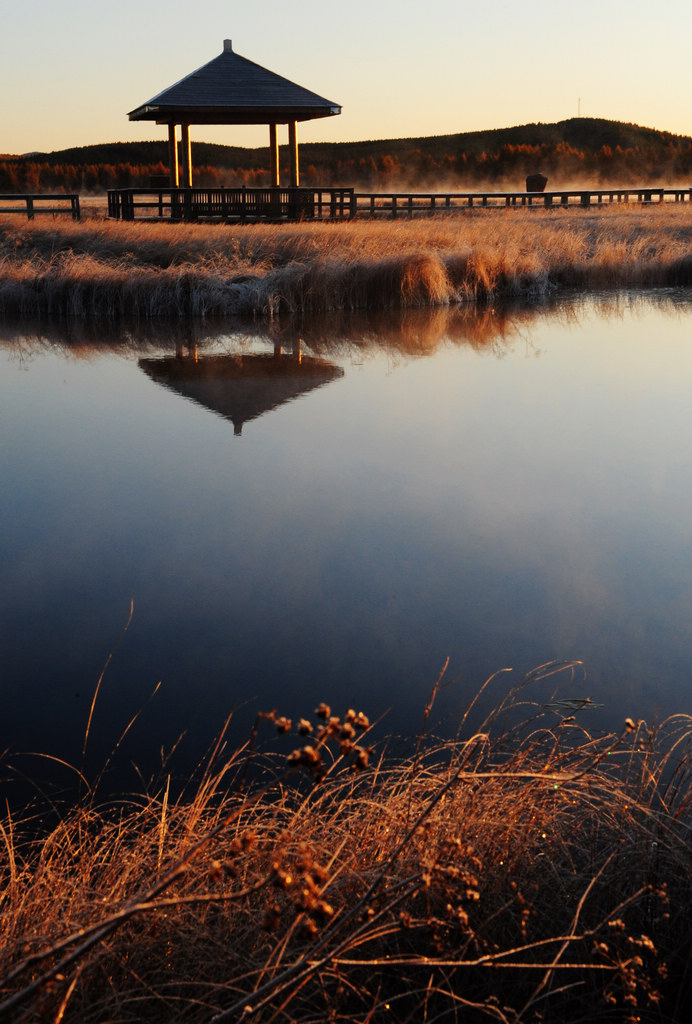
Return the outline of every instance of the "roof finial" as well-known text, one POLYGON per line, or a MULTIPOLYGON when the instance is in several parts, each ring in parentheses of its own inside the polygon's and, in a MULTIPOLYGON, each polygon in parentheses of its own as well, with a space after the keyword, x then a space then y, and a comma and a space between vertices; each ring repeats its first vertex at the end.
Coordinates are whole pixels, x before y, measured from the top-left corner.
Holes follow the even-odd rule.
POLYGON ((224 52, 233 52, 232 44, 232 40, 226 38, 223 43, 223 48, 224 52))

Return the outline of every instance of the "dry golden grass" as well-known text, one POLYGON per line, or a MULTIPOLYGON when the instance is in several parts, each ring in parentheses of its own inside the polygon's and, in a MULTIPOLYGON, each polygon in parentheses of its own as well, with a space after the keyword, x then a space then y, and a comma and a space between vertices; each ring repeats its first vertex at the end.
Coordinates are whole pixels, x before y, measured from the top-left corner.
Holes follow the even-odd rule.
POLYGON ((338 717, 321 705, 315 724, 266 715, 279 733, 296 735, 294 753, 282 759, 262 757, 242 748, 222 759, 220 742, 194 790, 174 797, 168 780, 142 798, 99 806, 92 792, 48 830, 7 813, 1 823, 0 1019, 16 1022, 237 1021, 457 1021, 683 1021, 692 903, 689 844, 691 785, 689 750, 692 721, 678 716, 653 729, 627 721, 621 734, 591 738, 564 709, 531 708, 525 688, 534 680, 573 666, 559 662, 537 669, 504 701, 479 732, 439 745, 423 735, 409 759, 394 761, 374 752, 366 717, 349 710, 338 717), (522 702, 525 719, 507 727, 522 702))
POLYGON ((692 279, 692 208, 685 203, 660 206, 613 206, 597 210, 505 209, 410 221, 356 221, 342 224, 258 225, 243 226, 124 223, 92 218, 79 223, 63 220, 29 222, 16 216, 0 220, 0 310, 7 315, 56 315, 137 318, 234 315, 275 316, 284 311, 294 312, 435 306, 506 297, 544 298, 559 289, 630 288, 691 283, 692 279))

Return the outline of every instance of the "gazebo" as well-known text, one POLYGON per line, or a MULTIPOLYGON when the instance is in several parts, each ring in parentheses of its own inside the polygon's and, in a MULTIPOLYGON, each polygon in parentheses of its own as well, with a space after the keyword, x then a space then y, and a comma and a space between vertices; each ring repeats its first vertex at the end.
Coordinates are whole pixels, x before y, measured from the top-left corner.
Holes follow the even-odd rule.
POLYGON ((288 124, 290 185, 296 187, 300 184, 299 161, 296 122, 341 114, 341 106, 314 93, 243 57, 233 51, 231 40, 224 40, 223 53, 127 114, 131 121, 151 121, 168 126, 170 188, 192 187, 192 168, 190 134, 190 124, 238 125, 265 124, 269 125, 271 177, 271 185, 280 186, 279 152, 277 136, 277 124, 288 124), (178 141, 176 131, 180 124, 180 149, 182 176, 179 171, 178 141))
POLYGON ((277 345, 273 354, 207 355, 192 353, 154 359, 139 359, 139 366, 154 381, 232 422, 235 436, 240 436, 244 424, 299 398, 320 387, 345 375, 342 368, 324 359, 302 355, 299 344, 291 354, 284 354, 277 345))

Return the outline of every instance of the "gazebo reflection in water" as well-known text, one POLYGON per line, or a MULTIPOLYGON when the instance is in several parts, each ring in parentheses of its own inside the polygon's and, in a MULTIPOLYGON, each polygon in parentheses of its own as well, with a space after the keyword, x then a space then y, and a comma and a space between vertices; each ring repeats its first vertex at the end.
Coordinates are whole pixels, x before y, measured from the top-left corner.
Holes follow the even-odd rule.
POLYGON ((139 365, 151 379, 232 422, 235 436, 241 436, 244 424, 299 398, 344 375, 342 368, 324 359, 304 355, 299 338, 293 344, 290 352, 284 352, 281 344, 276 342, 273 353, 200 354, 196 345, 188 347, 178 343, 175 356, 139 360, 139 365))

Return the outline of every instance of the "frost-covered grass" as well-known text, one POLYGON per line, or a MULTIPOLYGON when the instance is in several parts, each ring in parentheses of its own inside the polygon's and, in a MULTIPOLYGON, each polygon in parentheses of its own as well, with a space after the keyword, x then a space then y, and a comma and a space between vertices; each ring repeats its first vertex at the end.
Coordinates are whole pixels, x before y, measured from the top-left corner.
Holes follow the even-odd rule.
POLYGON ((0 311, 11 316, 66 316, 106 318, 211 317, 229 315, 273 317, 285 311, 297 312, 435 306, 509 298, 542 298, 561 289, 611 289, 692 284, 692 208, 685 203, 651 207, 617 206, 595 211, 530 209, 470 210, 455 216, 409 221, 227 226, 111 222, 94 216, 79 223, 61 219, 28 221, 11 215, 0 220, 0 311))
POLYGON ((0 827, 0 1019, 16 1022, 168 1022, 273 1021, 320 1022, 497 1021, 501 1023, 688 1020, 688 957, 692 922, 690 719, 679 715, 653 727, 626 719, 620 734, 589 736, 568 706, 546 710, 528 703, 526 685, 569 664, 541 666, 514 691, 476 733, 462 720, 456 740, 437 742, 423 734, 408 758, 389 758, 361 712, 321 707, 293 722, 273 712, 258 726, 294 738, 285 755, 261 756, 246 746, 224 753, 223 734, 199 778, 177 793, 166 776, 139 796, 104 802, 90 789, 48 825, 37 822, 30 809, 3 812, 0 827))

